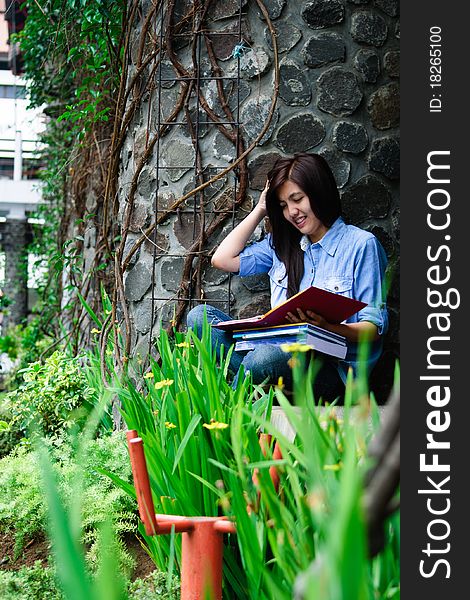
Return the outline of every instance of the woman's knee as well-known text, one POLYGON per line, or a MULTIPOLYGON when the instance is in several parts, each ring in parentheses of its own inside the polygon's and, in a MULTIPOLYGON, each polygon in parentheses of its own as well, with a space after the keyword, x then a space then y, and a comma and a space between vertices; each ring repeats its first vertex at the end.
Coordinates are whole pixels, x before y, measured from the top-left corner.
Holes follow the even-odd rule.
POLYGON ((277 381, 280 376, 286 377, 289 372, 288 361, 289 355, 285 353, 277 346, 267 344, 263 344, 248 353, 245 357, 242 362, 245 370, 250 372, 255 383, 260 383, 268 378, 271 381, 277 381))
POLYGON ((205 309, 205 305, 201 304, 192 308, 187 315, 186 322, 188 328, 192 328, 194 331, 199 332, 202 330, 202 326, 204 319, 205 309))

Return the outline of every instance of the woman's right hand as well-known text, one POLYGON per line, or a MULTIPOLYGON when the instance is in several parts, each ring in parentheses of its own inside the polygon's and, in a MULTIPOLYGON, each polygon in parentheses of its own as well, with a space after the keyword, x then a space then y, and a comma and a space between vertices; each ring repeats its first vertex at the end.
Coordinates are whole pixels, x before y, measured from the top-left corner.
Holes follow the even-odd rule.
POLYGON ((267 180, 265 186, 260 195, 259 200, 256 206, 257 211, 261 213, 263 218, 267 215, 266 200, 267 192, 269 188, 269 180, 267 180))
POLYGON ((236 273, 240 268, 240 260, 239 256, 246 244, 258 225, 267 214, 266 205, 266 197, 269 185, 267 181, 256 206, 247 216, 244 220, 235 227, 223 240, 212 256, 211 262, 214 267, 224 271, 236 273))

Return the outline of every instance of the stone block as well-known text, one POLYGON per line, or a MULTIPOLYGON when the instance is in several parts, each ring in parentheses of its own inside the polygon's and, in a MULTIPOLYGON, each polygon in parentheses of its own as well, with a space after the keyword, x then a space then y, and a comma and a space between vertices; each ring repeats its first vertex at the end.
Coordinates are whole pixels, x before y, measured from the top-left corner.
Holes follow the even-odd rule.
POLYGON ((268 54, 261 47, 257 46, 249 49, 243 53, 240 59, 240 70, 243 75, 249 79, 257 78, 267 72, 271 65, 271 60, 268 54))
POLYGON ((351 27, 351 37, 357 42, 377 47, 382 47, 387 38, 388 30, 385 20, 378 14, 367 11, 359 11, 352 16, 351 27))
MULTIPOLYGON (((275 32, 278 52, 279 54, 287 52, 293 48, 298 43, 302 37, 302 31, 297 27, 291 23, 286 21, 281 21, 278 23, 273 24, 275 32)), ((272 37, 269 28, 264 29, 264 36, 267 44, 270 50, 273 51, 272 37)))
POLYGON ((380 75, 380 58, 378 54, 375 50, 365 49, 361 49, 356 54, 353 61, 354 68, 361 74, 366 83, 375 83, 380 75))
POLYGON ((161 284, 164 289, 169 292, 176 292, 180 289, 183 270, 184 262, 184 257, 170 257, 167 259, 163 259, 161 264, 160 279, 161 284))
POLYGON ((343 215, 347 221, 355 224, 359 224, 370 218, 382 218, 386 217, 390 208, 392 199, 390 191, 387 187, 380 179, 373 175, 365 175, 352 185, 347 188, 342 194, 341 199, 343 215))
MULTIPOLYGON (((265 95, 261 95, 257 98, 249 99, 244 105, 241 110, 241 120, 242 124, 241 128, 245 135, 249 144, 255 140, 261 132, 269 116, 272 101, 271 97, 265 95)), ((271 138, 279 118, 279 109, 275 107, 269 127, 259 142, 260 146, 264 144, 271 138)))
POLYGON ((321 143, 325 136, 325 128, 322 122, 311 113, 301 113, 289 118, 279 129, 274 143, 285 153, 290 154, 297 152, 302 152, 314 147, 321 143))
POLYGON ((384 59, 384 70, 389 77, 394 78, 398 78, 400 74, 400 51, 390 51, 385 54, 384 59))
POLYGON ((337 33, 333 32, 322 32, 312 36, 306 43, 301 53, 304 62, 308 67, 315 68, 322 67, 329 64, 336 63, 344 63, 346 56, 346 47, 344 38, 337 33))
POLYGON ((313 1, 306 3, 301 13, 303 18, 309 27, 313 29, 320 29, 333 26, 343 21, 345 13, 345 9, 343 3, 339 0, 313 0, 313 1))
POLYGON ((396 17, 399 13, 399 0, 374 0, 374 5, 383 11, 387 15, 392 17, 396 17))
POLYGON ((399 126, 400 110, 400 98, 399 87, 397 83, 391 83, 377 89, 370 97, 367 105, 367 109, 374 127, 380 130, 385 130, 399 126))
POLYGON ((291 106, 305 106, 309 104, 311 99, 311 90, 309 81, 304 71, 296 62, 291 59, 286 59, 281 62, 279 69, 280 80, 279 95, 285 103, 291 106))
POLYGON ((173 140, 168 140, 160 154, 163 163, 166 168, 169 179, 174 182, 178 181, 187 171, 191 169, 195 162, 195 151, 191 142, 180 139, 173 140))
POLYGON ((342 155, 336 151, 328 148, 323 148, 319 151, 319 155, 323 156, 329 165, 333 173, 337 187, 341 189, 347 184, 351 168, 350 162, 342 155))
POLYGON ((140 301, 152 285, 152 270, 151 266, 141 261, 136 264, 129 270, 124 282, 125 296, 128 300, 135 301, 140 301))
POLYGON ((333 141, 336 147, 343 152, 354 154, 359 154, 367 147, 368 141, 368 136, 365 127, 361 124, 356 122, 338 121, 335 125, 333 131, 333 141))
POLYGON ((266 152, 257 156, 248 163, 249 180, 251 189, 259 190, 263 190, 266 182, 268 173, 278 159, 281 158, 281 154, 274 152, 266 152))
POLYGON ((354 113, 359 106, 362 100, 363 94, 356 77, 353 72, 341 67, 333 67, 322 73, 318 80, 318 98, 317 105, 320 110, 331 114, 337 117, 346 116, 354 113))
POLYGON ((388 137, 374 140, 372 144, 368 162, 370 169, 384 175, 390 179, 398 179, 400 172, 400 154, 399 139, 395 137, 388 137))

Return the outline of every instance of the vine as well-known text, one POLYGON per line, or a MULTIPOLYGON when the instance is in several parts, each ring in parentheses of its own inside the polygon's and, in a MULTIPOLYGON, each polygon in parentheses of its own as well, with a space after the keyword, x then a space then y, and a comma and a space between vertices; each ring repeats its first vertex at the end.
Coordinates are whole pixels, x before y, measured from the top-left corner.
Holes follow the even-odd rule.
POLYGON ((35 107, 46 103, 50 119, 46 135, 44 160, 48 166, 44 173, 48 218, 39 239, 53 266, 45 289, 49 295, 48 306, 62 304, 61 318, 77 348, 90 342, 88 315, 76 291, 97 314, 101 310, 99 289, 103 286, 113 303, 100 331, 103 377, 106 371, 104 357, 110 334, 114 331, 117 364, 124 367, 131 353, 132 325, 124 292, 124 276, 135 254, 146 240, 154 239, 159 225, 177 212, 189 198, 200 195, 199 214, 201 226, 185 256, 181 283, 176 298, 174 326, 179 327, 187 305, 188 291, 194 289, 196 298, 203 298, 202 271, 213 250, 207 244, 245 199, 248 188, 247 157, 267 131, 276 105, 279 82, 277 49, 275 31, 263 2, 255 0, 271 35, 274 60, 274 91, 268 116, 256 138, 248 145, 239 128, 226 124, 236 122, 222 80, 223 71, 212 46, 208 15, 212 0, 177 3, 173 0, 152 0, 148 2, 117 0, 50 0, 41 7, 34 0, 27 0, 28 18, 20 40, 24 54, 31 101, 35 107), (140 175, 171 128, 181 117, 185 120, 194 147, 197 172, 194 188, 181 195, 145 229, 129 249, 128 237, 140 175), (122 150, 138 115, 147 102, 150 114, 153 98, 161 92, 156 83, 163 61, 170 64, 178 87, 176 103, 159 121, 155 129, 148 121, 145 147, 135 166, 125 199, 119 189, 119 172, 122 150), (234 148, 237 159, 213 176, 206 175, 199 145, 197 125, 191 111, 194 102, 234 148), (234 202, 223 201, 216 214, 206 223, 204 190, 233 171, 238 181, 234 202), (212 108, 197 81, 198 68, 197 41, 199 35, 216 83, 218 101, 223 111, 223 118, 212 108), (190 40, 190 65, 182 62, 175 41, 184 33, 190 40), (91 230, 95 233, 93 264, 84 264, 83 251, 91 230), (116 326, 119 320, 124 326, 124 347, 120 348, 116 326), (123 213, 119 214, 119 204, 124 205, 123 213))

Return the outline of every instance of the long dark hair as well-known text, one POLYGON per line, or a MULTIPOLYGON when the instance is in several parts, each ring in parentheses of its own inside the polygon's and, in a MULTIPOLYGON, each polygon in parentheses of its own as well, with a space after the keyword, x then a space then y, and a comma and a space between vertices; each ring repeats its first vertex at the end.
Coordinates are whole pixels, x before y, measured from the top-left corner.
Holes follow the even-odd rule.
POLYGON ((292 157, 278 159, 268 174, 269 186, 266 198, 267 212, 272 230, 272 244, 277 256, 286 266, 288 281, 287 298, 298 292, 304 269, 304 254, 300 246, 301 232, 297 229, 284 218, 282 209, 279 203, 278 188, 288 180, 298 185, 305 193, 309 199, 311 208, 316 217, 329 229, 341 214, 340 198, 334 177, 328 164, 322 156, 316 154, 298 153, 292 157))

